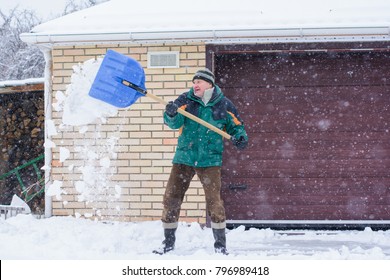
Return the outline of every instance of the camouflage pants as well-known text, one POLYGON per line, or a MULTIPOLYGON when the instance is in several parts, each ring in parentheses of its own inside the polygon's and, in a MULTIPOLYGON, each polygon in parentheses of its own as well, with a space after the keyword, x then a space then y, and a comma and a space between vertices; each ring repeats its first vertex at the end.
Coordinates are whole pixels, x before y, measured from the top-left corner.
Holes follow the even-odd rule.
POLYGON ((211 224, 212 228, 225 228, 225 209, 220 195, 221 187, 221 167, 218 166, 201 168, 195 168, 190 166, 179 164, 173 164, 171 172, 165 192, 163 200, 164 209, 163 210, 162 219, 165 228, 176 228, 180 213, 181 206, 186 192, 195 174, 197 174, 203 187, 205 194, 207 211, 211 219, 211 224))

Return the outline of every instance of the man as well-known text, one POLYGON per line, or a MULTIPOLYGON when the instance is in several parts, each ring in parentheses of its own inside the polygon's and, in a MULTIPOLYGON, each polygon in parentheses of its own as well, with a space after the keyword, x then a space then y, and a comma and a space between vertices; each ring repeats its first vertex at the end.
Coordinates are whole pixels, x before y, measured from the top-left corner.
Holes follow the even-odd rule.
POLYGON ((199 177, 205 192, 207 210, 211 220, 211 226, 215 240, 214 247, 217 253, 227 254, 225 230, 226 224, 225 209, 220 195, 221 187, 221 172, 223 145, 223 140, 221 136, 196 122, 177 113, 178 108, 181 108, 226 132, 232 136, 231 141, 238 149, 244 149, 248 143, 248 138, 242 121, 233 103, 225 97, 221 90, 215 83, 214 73, 207 69, 197 71, 193 78, 193 86, 189 91, 182 94, 174 101, 169 102, 164 112, 164 121, 171 129, 180 129, 180 134, 171 172, 166 188, 163 200, 164 207, 162 217, 165 239, 161 248, 153 253, 164 254, 174 249, 176 239, 175 234, 178 224, 181 206, 186 192, 195 174, 199 177))

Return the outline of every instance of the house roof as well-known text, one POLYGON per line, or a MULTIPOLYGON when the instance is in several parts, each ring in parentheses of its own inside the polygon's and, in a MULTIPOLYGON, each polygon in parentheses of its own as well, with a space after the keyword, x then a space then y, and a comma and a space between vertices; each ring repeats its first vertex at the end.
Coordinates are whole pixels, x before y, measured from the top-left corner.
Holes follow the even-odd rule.
POLYGON ((19 80, 14 80, 0 81, 0 94, 12 93, 19 92, 42 91, 43 91, 44 87, 44 78, 29 78, 31 79, 19 80))
POLYGON ((284 0, 263 1, 255 0, 199 0, 192 2, 180 0, 144 0, 140 1, 112 0, 47 22, 33 28, 30 33, 25 33, 21 35, 22 40, 29 43, 42 44, 62 44, 100 42, 137 41, 142 42, 165 41, 189 41, 224 42, 265 41, 269 42, 282 41, 354 40, 390 40, 390 1, 386 0, 329 0, 321 2, 309 0, 298 0, 294 1, 284 0))

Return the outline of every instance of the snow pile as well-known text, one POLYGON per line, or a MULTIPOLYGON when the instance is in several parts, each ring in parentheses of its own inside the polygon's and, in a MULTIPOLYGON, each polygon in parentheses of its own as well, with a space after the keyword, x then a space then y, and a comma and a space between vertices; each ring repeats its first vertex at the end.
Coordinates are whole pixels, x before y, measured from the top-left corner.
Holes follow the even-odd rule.
MULTIPOLYGON (((110 179, 115 171, 111 167, 111 160, 116 158, 115 146, 119 138, 120 127, 113 134, 102 139, 101 132, 102 125, 106 123, 108 117, 117 115, 118 111, 116 107, 91 97, 88 94, 97 72, 102 62, 103 58, 86 60, 85 62, 74 66, 70 84, 69 84, 65 93, 61 91, 56 92, 53 109, 59 112, 63 112, 61 124, 56 126, 54 120, 46 119, 46 127, 49 137, 56 135, 60 132, 64 132, 73 131, 82 135, 79 139, 85 139, 76 143, 72 147, 67 146, 59 147, 59 163, 65 163, 70 159, 83 159, 85 163, 80 167, 75 170, 72 164, 68 166, 69 172, 77 172, 81 173, 81 179, 74 182, 74 187, 79 194, 78 199, 79 202, 85 201, 87 203, 104 200, 114 201, 120 197, 121 186, 112 184, 110 179), (90 128, 89 125, 93 126, 93 131, 89 133, 90 128), (101 139, 98 144, 97 139, 101 139), (93 135, 85 135, 88 133, 93 135)), ((66 194, 62 188, 64 182, 58 181, 54 181, 47 190, 47 194, 51 196, 55 196, 57 200, 62 200, 62 194, 66 194)), ((45 147, 50 148, 55 148, 56 144, 50 140, 45 141, 45 147)), ((91 217, 95 214, 100 215, 99 209, 94 209, 95 213, 89 213, 83 214, 87 217, 91 217)), ((68 202, 63 201, 65 206, 68 202)), ((81 216, 81 214, 76 214, 76 216, 81 216)))
POLYGON ((295 259, 304 260, 308 259, 329 260, 363 259, 380 260, 390 260, 390 231, 373 231, 369 229, 362 231, 308 231, 310 230, 280 232, 268 229, 252 229, 245 231, 243 227, 232 230, 227 230, 227 245, 231 255, 223 256, 214 254, 213 245, 214 240, 210 228, 201 228, 198 223, 187 223, 181 222, 177 231, 176 249, 168 254, 163 256, 156 255, 151 252, 160 246, 163 236, 161 221, 143 222, 105 222, 69 217, 54 217, 46 219, 36 219, 29 215, 21 215, 5 220, 0 220, 0 259, 58 259, 62 260, 73 259, 121 259, 125 260, 134 259, 197 259, 201 260, 210 259, 265 259, 269 260, 278 259, 295 259))
MULTIPOLYGON (((94 59, 88 60, 82 64, 73 67, 74 72, 71 78, 71 83, 68 87, 66 93, 66 98, 61 92, 60 97, 64 102, 63 124, 76 126, 85 125, 93 123, 99 118, 105 123, 105 117, 110 116, 115 116, 117 113, 117 109, 111 105, 108 104, 91 97, 88 94, 97 72, 103 59, 100 58, 96 60, 94 59)), ((57 102, 56 106, 61 106, 57 102)))

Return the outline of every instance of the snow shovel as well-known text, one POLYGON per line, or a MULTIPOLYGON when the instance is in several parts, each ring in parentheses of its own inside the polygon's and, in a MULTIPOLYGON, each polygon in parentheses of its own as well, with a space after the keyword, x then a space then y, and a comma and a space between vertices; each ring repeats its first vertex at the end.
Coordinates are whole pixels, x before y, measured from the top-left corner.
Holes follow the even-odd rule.
MULTIPOLYGON (((147 92, 145 85, 145 74, 143 68, 135 59, 131 58, 112 50, 108 50, 104 58, 89 92, 90 96, 117 107, 122 108, 128 107, 137 101, 139 97, 146 96, 166 106, 168 102, 157 96, 147 92)), ((177 112, 204 126, 230 140, 231 136, 225 132, 214 126, 180 108, 179 108, 177 112)))

